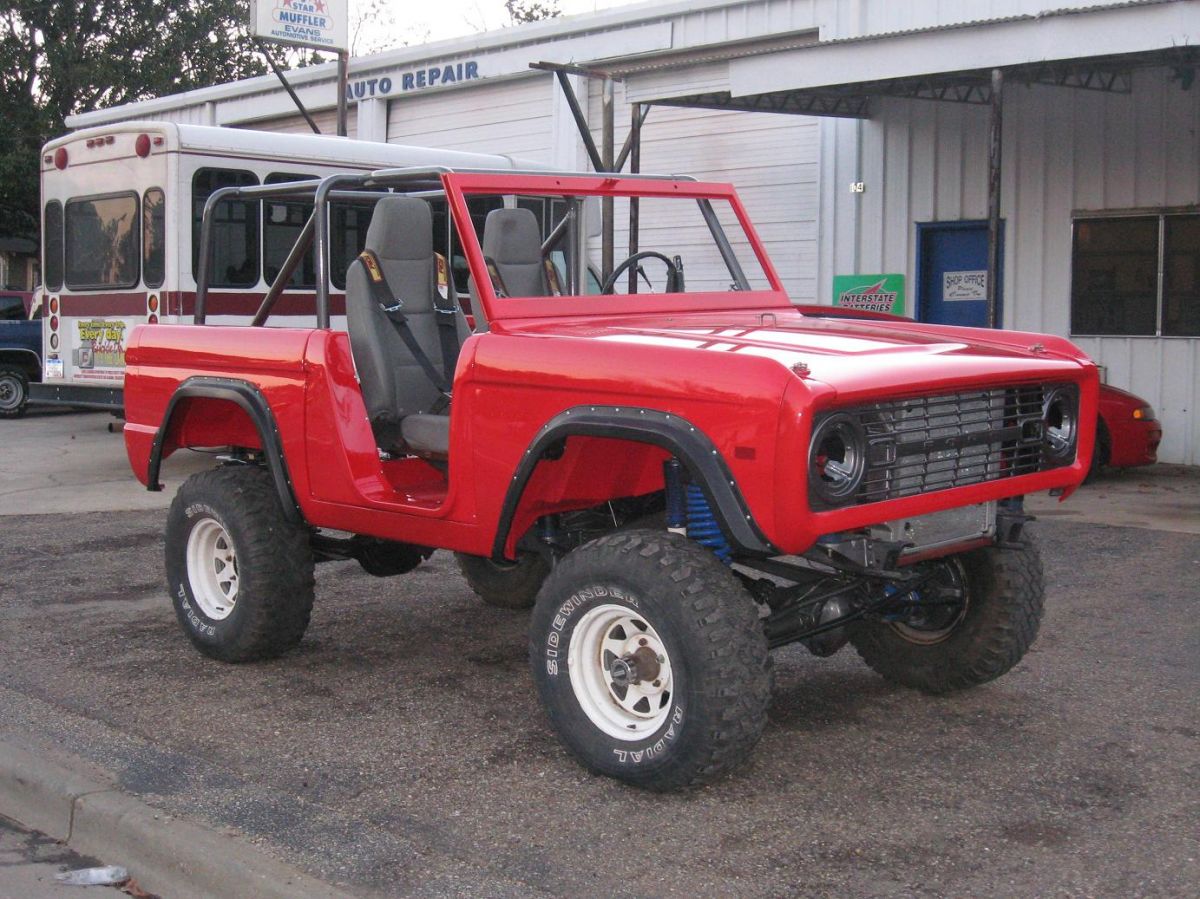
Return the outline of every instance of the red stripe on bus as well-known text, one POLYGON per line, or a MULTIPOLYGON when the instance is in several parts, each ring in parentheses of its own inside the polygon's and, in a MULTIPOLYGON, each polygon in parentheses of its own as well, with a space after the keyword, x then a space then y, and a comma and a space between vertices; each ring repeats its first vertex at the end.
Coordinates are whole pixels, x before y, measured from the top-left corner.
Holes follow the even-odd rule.
MULTIPOLYGON (((75 317, 86 316, 147 316, 147 291, 124 293, 59 294, 61 315, 75 317)), ((209 295, 207 309, 209 315, 234 315, 253 316, 257 311, 265 294, 261 292, 216 292, 209 295)), ((271 315, 315 315, 315 293, 289 293, 277 299, 271 315)), ((163 291, 161 295, 163 315, 194 315, 195 292, 163 291)), ((345 315, 345 298, 343 294, 330 294, 330 315, 345 315)))
MULTIPOLYGON (((222 292, 209 293, 206 306, 206 315, 240 315, 253 316, 257 311, 265 294, 254 292, 222 292)), ((294 293, 288 292, 279 297, 274 304, 271 315, 315 315, 315 293, 294 293)), ((190 316, 195 312, 195 292, 170 292, 168 301, 171 314, 190 316)), ((330 315, 345 315, 345 295, 331 293, 329 299, 330 315)))
POLYGON ((147 315, 147 293, 143 291, 134 293, 111 293, 59 294, 60 314, 64 316, 114 316, 147 315))

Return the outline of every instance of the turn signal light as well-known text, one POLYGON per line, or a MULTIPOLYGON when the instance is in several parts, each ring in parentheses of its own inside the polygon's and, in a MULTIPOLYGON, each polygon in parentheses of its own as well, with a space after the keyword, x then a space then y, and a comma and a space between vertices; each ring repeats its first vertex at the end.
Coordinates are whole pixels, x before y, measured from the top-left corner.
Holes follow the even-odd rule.
POLYGON ((1136 420, 1154 420, 1156 416, 1153 407, 1148 406, 1145 406, 1134 409, 1133 413, 1133 418, 1136 420))
POLYGON ((53 314, 58 313, 59 307, 58 297, 51 297, 49 301, 49 311, 53 314))
POLYGON ((156 295, 150 295, 147 305, 150 312, 158 312, 159 303, 158 299, 156 295))

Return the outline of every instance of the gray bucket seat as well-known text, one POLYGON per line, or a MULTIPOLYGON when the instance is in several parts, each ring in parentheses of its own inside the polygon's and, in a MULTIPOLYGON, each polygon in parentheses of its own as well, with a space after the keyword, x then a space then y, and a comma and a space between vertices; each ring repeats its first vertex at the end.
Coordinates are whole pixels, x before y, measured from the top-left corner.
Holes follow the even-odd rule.
MULTIPOLYGON (((531 210, 523 208, 503 208, 490 211, 485 220, 481 249, 486 260, 494 264, 507 295, 513 297, 531 297, 550 296, 552 292, 547 281, 541 250, 541 232, 535 215, 531 210)), ((486 330, 486 323, 475 283, 472 277, 467 281, 473 312, 477 321, 477 330, 486 330)))
MULTIPOLYGON (((348 269, 346 285, 347 322, 352 353, 368 415, 378 446, 388 452, 400 451, 428 457, 445 458, 449 447, 449 414, 431 414, 441 399, 439 391, 407 346, 373 294, 370 281, 361 263, 356 260, 348 269)), ((418 345, 439 373, 444 368, 435 301, 437 287, 432 218, 429 203, 416 197, 388 197, 377 202, 364 245, 376 255, 388 284, 418 345)), ((455 322, 459 346, 469 333, 465 317, 456 305, 455 322)))

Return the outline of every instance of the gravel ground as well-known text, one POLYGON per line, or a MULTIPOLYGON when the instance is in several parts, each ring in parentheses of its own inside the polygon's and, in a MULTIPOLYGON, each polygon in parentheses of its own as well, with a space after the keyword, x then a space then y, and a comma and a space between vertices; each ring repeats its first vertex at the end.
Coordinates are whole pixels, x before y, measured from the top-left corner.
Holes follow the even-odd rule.
POLYGON ((719 783, 687 795, 649 795, 583 772, 560 750, 539 708, 527 672, 524 615, 480 606, 444 552, 405 577, 378 581, 348 562, 320 566, 314 620, 299 651, 272 663, 229 667, 200 657, 180 633, 162 585, 162 511, 5 517, 0 575, 0 735, 83 759, 116 775, 122 787, 168 810, 241 834, 309 872, 362 895, 873 896, 1191 896, 1200 882, 1200 615, 1200 536, 1049 521, 1036 526, 1046 560, 1049 606, 1040 639, 1021 665, 995 684, 940 700, 890 686, 868 671, 849 650, 822 661, 793 646, 778 653, 771 723, 750 763, 719 783))

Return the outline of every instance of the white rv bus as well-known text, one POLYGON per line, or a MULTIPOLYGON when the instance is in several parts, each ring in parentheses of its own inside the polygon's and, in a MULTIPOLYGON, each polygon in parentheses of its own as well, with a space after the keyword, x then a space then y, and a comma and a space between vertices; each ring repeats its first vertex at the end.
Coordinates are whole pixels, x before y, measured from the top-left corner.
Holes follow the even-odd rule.
MULTIPOLYGON (((222 187, 310 180, 338 172, 362 172, 401 166, 440 166, 494 169, 537 168, 506 157, 359 141, 330 136, 291 134, 146 121, 82 130, 47 143, 41 157, 42 247, 43 284, 38 299, 43 319, 43 378, 33 394, 34 400, 121 410, 126 338, 137 323, 189 322, 194 308, 201 218, 208 195, 222 187)), ((217 324, 249 323, 311 213, 311 204, 285 200, 223 202, 215 209, 206 322, 217 324)), ((371 214, 370 206, 334 205, 331 210, 330 295, 333 327, 344 327, 344 281, 347 267, 360 252, 371 214)), ((310 252, 273 308, 273 325, 311 326, 314 322, 315 261, 310 252)), ((466 295, 466 267, 450 230, 449 216, 435 209, 435 246, 449 259, 460 295, 466 295)), ((475 212, 480 224, 488 209, 486 202, 475 212)))

